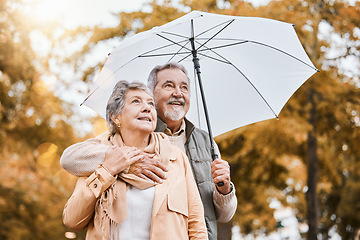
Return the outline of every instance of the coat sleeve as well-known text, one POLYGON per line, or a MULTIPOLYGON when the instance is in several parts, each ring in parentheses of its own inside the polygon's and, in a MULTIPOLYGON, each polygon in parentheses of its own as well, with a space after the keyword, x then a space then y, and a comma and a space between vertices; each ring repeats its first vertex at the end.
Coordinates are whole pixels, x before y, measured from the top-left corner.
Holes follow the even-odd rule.
POLYGON ((106 189, 111 186, 112 183, 116 181, 116 178, 114 177, 103 168, 99 166, 88 178, 82 177, 78 179, 75 189, 72 195, 69 199, 64 208, 63 215, 63 221, 65 225, 71 229, 78 231, 84 230, 87 227, 95 212, 95 207, 97 200, 106 189))
POLYGON ((187 193, 188 199, 188 231, 189 239, 193 240, 204 239, 208 239, 207 229, 205 222, 203 205, 193 175, 190 165, 186 155, 182 152, 185 168, 185 173, 188 195, 187 193))
POLYGON ((107 136, 107 132, 100 135, 95 138, 91 138, 85 141, 78 143, 72 145, 65 149, 60 159, 60 165, 67 171, 71 174, 80 177, 85 176, 89 176, 98 166, 98 165, 103 163, 105 159, 105 154, 110 146, 105 144, 101 144, 101 140, 107 136))

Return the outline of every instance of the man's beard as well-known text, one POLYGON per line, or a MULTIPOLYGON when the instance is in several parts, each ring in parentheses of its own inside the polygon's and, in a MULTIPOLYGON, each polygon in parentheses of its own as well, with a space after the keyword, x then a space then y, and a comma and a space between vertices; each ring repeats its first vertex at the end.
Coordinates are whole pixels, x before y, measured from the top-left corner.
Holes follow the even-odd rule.
POLYGON ((173 121, 177 121, 182 119, 185 115, 185 110, 183 109, 179 110, 175 110, 169 111, 167 108, 164 113, 165 117, 173 121))
MULTIPOLYGON (((186 115, 184 108, 178 109, 175 110, 174 108, 171 110, 167 109, 173 107, 172 105, 168 105, 164 113, 165 117, 173 121, 178 121, 185 117, 185 113, 186 115)), ((186 104, 183 98, 175 98, 173 97, 168 100, 167 104, 170 104, 175 101, 182 103, 183 107, 186 104)))

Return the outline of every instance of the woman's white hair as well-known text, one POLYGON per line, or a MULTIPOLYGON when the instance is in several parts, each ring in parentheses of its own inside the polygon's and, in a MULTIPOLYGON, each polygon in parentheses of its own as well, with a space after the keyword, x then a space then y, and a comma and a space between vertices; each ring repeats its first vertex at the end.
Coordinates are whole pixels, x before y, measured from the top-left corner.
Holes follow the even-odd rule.
POLYGON ((128 90, 142 90, 146 92, 151 96, 153 96, 152 92, 144 83, 138 82, 134 82, 130 83, 124 80, 121 80, 114 86, 113 91, 110 97, 109 98, 106 109, 106 120, 108 129, 110 134, 113 135, 117 132, 119 131, 119 129, 117 125, 112 121, 111 116, 117 116, 121 113, 125 103, 125 94, 126 94, 128 90))

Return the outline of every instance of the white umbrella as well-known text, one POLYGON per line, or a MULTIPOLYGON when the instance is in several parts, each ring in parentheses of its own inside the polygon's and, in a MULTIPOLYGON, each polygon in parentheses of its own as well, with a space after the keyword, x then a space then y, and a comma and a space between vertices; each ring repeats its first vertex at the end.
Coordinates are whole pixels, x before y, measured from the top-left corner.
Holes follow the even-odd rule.
POLYGON ((297 36, 292 24, 263 18, 231 16, 192 11, 184 16, 166 24, 135 35, 126 39, 113 51, 96 79, 96 87, 85 100, 83 104, 91 108, 104 117, 107 101, 115 84, 121 80, 146 82, 149 73, 154 66, 172 61, 182 63, 190 73, 194 70, 194 77, 191 81, 191 105, 187 118, 200 128, 211 131, 216 136, 236 128, 256 122, 277 117, 285 104, 295 91, 311 76, 317 71, 305 52, 297 36), (208 113, 204 112, 202 97, 206 100, 208 113), (203 95, 201 96, 199 82, 202 78, 203 95), (208 129, 206 115, 211 121, 211 129, 208 129))

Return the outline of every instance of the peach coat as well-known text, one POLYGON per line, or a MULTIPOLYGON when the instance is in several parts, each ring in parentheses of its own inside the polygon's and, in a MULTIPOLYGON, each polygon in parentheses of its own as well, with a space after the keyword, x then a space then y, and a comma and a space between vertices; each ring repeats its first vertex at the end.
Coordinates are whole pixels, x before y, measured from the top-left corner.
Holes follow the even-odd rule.
MULTIPOLYGON (((180 149, 170 144, 168 138, 162 133, 152 133, 150 146, 155 144, 155 150, 148 151, 159 155, 162 162, 168 166, 167 179, 161 184, 155 185, 155 193, 152 212, 150 238, 152 240, 163 240, 208 239, 204 216, 204 212, 202 202, 195 182, 193 176, 192 171, 186 156, 180 149), (154 143, 154 139, 158 140, 154 143)), ((111 234, 109 229, 113 228, 113 223, 118 227, 127 217, 126 190, 129 183, 136 182, 138 188, 145 188, 154 183, 142 182, 134 175, 121 173, 116 177, 112 176, 107 170, 100 165, 90 177, 80 177, 77 182, 75 189, 72 195, 65 206, 63 214, 63 221, 66 226, 72 229, 79 231, 87 229, 86 240, 97 240, 101 239, 108 240, 111 234)), ((114 145, 114 140, 107 136, 101 142, 114 145)), ((110 237, 110 239, 119 239, 119 237, 110 237)), ((116 145, 122 145, 117 142, 116 145)))

